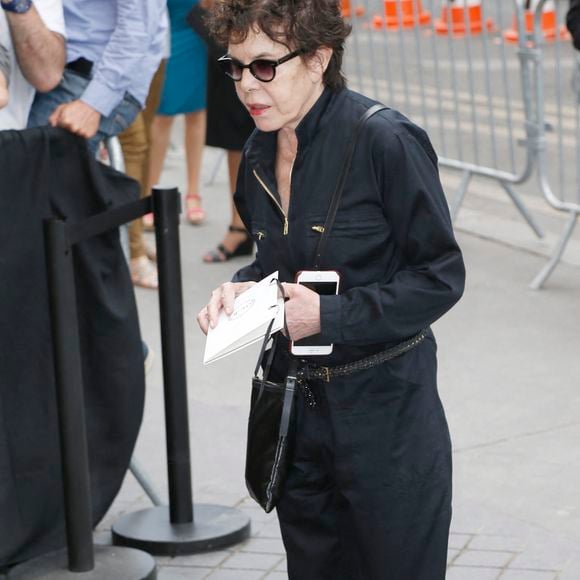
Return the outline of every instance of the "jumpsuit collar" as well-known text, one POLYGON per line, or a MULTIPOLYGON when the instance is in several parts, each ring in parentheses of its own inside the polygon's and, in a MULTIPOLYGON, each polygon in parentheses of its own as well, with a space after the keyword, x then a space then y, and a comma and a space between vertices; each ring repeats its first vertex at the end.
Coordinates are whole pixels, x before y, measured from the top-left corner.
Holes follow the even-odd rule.
MULTIPOLYGON (((297 126, 296 133, 298 140, 298 150, 299 154, 305 150, 319 132, 329 124, 330 116, 325 114, 335 103, 340 92, 333 91, 326 87, 322 94, 297 126)), ((253 167, 273 168, 275 163, 278 131, 264 132, 257 129, 249 144, 247 158, 253 167)))

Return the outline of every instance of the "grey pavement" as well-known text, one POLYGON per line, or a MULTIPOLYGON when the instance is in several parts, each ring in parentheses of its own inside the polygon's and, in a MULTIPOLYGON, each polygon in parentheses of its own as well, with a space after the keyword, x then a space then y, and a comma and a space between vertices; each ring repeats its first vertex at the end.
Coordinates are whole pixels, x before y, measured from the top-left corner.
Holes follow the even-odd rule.
MULTIPOLYGON (((563 217, 535 197, 524 198, 548 234, 548 241, 537 241, 499 188, 475 181, 457 221, 457 232, 469 270, 464 299, 434 327, 439 343, 439 383, 454 442, 454 513, 449 549, 448 580, 579 580, 580 574, 580 430, 580 238, 574 238, 564 260, 542 291, 531 291, 526 286, 541 266, 563 224, 563 217)), ((235 506, 252 516, 252 537, 241 545, 205 554, 172 558, 158 558, 160 580, 195 579, 229 580, 286 579, 284 551, 275 515, 265 515, 248 496, 244 483, 245 430, 249 400, 249 379, 257 353, 252 347, 205 368, 202 364, 203 339, 194 318, 214 287, 231 276, 243 261, 207 266, 200 261, 202 253, 217 243, 230 220, 225 169, 223 161, 213 184, 204 186, 203 195, 208 214, 207 223, 196 228, 183 223, 181 237, 194 497, 195 502, 235 506)), ((144 420, 135 455, 165 499, 167 491, 157 294, 151 291, 137 290, 143 336, 159 356, 147 380, 147 400, 144 420)), ((121 492, 95 534, 98 542, 110 542, 110 525, 123 514, 150 506, 149 500, 131 475, 127 476, 121 492)), ((170 154, 163 182, 184 188, 183 154, 179 147, 170 154)), ((219 151, 206 149, 204 172, 206 180, 219 158, 219 151)), ((442 173, 445 188, 452 192, 458 176, 446 171, 442 173)))

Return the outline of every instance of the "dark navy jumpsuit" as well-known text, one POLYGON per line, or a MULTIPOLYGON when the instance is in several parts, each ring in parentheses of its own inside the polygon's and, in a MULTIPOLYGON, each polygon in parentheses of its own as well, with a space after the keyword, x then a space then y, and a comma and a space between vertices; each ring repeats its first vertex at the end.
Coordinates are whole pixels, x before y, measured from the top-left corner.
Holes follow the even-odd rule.
MULTIPOLYGON (((314 408, 299 394, 294 415, 291 464, 283 495, 277 508, 291 580, 439 580, 445 577, 448 536, 451 514, 451 446, 446 421, 436 387, 436 341, 430 331, 426 340, 411 351, 387 363, 324 383, 313 381, 310 385, 317 403, 314 408)), ((439 179, 436 156, 425 132, 391 109, 372 116, 361 133, 340 206, 320 267, 341 272, 340 296, 321 296, 321 333, 335 349, 328 357, 310 357, 319 365, 334 365, 354 361, 400 343, 432 324, 458 300, 463 292, 465 272, 439 179)), ((254 131, 245 148, 234 201, 258 248, 255 261, 235 274, 234 281, 257 280, 279 269, 281 281, 293 282, 297 271, 313 267, 315 249, 355 124, 374 101, 347 89, 334 92, 327 89, 297 127, 298 150, 293 168, 288 216, 282 210, 275 180, 276 134, 254 131)), ((288 362, 288 348, 277 348, 274 374, 282 378, 288 362)))

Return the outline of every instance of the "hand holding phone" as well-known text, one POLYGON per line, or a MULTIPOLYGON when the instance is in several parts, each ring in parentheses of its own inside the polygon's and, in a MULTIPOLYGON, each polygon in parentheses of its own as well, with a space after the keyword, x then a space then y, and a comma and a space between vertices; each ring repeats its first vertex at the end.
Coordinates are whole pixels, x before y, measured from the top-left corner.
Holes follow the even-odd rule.
MULTIPOLYGON (((296 277, 296 283, 306 287, 320 295, 334 295, 338 294, 339 284, 339 274, 335 271, 300 271, 296 277)), ((290 349, 292 354, 299 356, 324 355, 331 354, 334 345, 325 343, 318 333, 300 340, 292 341, 290 349)))

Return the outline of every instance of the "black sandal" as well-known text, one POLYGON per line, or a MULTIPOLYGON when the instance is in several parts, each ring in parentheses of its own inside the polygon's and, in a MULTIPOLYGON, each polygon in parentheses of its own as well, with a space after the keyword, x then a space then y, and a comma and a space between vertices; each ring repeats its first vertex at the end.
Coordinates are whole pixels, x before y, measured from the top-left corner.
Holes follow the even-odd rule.
POLYGON ((220 243, 215 250, 211 250, 202 258, 205 263, 222 263, 236 257, 248 256, 253 253, 253 241, 245 228, 230 225, 228 228, 228 232, 240 233, 244 233, 247 237, 241 241, 233 251, 229 251, 220 243))

